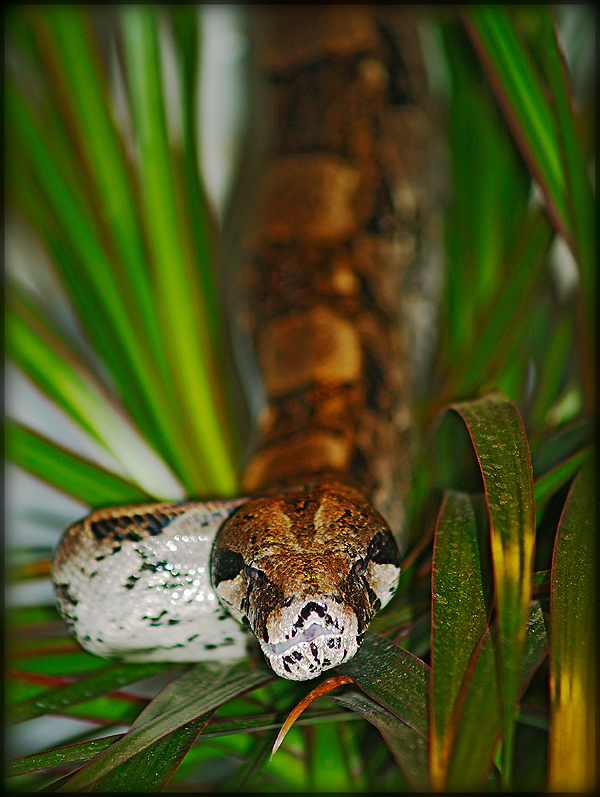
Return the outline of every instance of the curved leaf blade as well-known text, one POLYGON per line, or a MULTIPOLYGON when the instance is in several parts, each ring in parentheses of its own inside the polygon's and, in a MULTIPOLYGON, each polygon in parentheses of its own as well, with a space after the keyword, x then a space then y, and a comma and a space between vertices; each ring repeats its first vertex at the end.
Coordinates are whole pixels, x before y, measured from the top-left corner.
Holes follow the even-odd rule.
POLYGON ((594 519, 595 499, 592 467, 588 465, 575 478, 564 507, 555 544, 551 579, 551 672, 550 676, 551 712, 549 751, 549 789, 557 791, 587 791, 596 785, 595 709, 594 586, 594 558, 595 536, 594 519))
POLYGON ((429 687, 429 668, 423 661, 384 638, 368 631, 359 651, 351 660, 336 668, 338 672, 349 676, 371 697, 424 737, 428 737, 429 729, 428 709, 429 687))
MULTIPOLYGON (((438 519, 434 545, 432 576, 432 639, 431 710, 431 740, 430 761, 432 781, 435 788, 443 788, 447 776, 454 736, 451 720, 458 694, 472 655, 487 627, 487 612, 482 579, 475 514, 469 495, 449 491, 444 498, 438 519)), ((482 718, 482 723, 486 723, 488 718, 482 718)))
POLYGON ((490 394, 478 400, 453 404, 452 408, 463 418, 472 440, 482 473, 490 523, 490 534, 495 586, 495 598, 498 611, 498 668, 504 721, 503 774, 506 783, 510 782, 516 704, 525 645, 531 595, 535 524, 532 468, 528 445, 521 417, 515 405, 497 394, 490 394))
POLYGON ((95 790, 118 793, 125 792, 155 792, 162 791, 191 747, 210 719, 210 715, 203 715, 172 732, 124 762, 95 784, 95 790))
POLYGON ((6 777, 13 777, 35 771, 84 760, 91 758, 111 745, 121 736, 115 735, 47 750, 20 758, 11 760, 6 763, 6 777))

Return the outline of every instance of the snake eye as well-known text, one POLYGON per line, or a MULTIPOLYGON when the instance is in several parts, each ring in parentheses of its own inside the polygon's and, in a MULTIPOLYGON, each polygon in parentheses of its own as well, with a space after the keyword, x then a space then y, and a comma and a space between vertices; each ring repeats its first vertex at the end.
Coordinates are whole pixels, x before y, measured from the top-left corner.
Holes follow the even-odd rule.
POLYGON ((246 565, 246 572, 249 578, 253 581, 257 580, 264 575, 262 571, 254 565, 246 565))
POLYGON ((366 562, 364 558, 360 557, 355 561, 352 567, 352 573, 359 576, 364 574, 366 570, 366 562))

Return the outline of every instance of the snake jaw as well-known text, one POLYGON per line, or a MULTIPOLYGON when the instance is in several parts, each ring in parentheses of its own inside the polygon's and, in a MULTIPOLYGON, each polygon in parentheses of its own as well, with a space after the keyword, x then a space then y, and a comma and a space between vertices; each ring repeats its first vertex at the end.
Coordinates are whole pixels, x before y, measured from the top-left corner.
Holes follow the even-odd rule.
POLYGON ((269 615, 266 625, 266 636, 268 641, 260 640, 261 648, 271 667, 279 676, 292 680, 307 680, 317 677, 321 672, 339 665, 354 656, 358 649, 358 618, 351 608, 320 597, 311 600, 299 599, 269 615))

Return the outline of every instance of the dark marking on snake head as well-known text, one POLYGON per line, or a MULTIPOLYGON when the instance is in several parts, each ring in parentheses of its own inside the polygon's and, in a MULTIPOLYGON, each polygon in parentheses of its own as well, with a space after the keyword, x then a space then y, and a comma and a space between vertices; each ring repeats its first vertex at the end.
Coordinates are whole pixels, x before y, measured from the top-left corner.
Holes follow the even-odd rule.
POLYGON ((237 552, 227 548, 222 548, 215 552, 213 556, 212 569, 212 581, 215 588, 223 581, 231 580, 238 576, 246 566, 242 555, 237 552))
POLYGON ((312 613, 318 614, 317 615, 322 618, 326 615, 326 610, 323 606, 316 602, 311 601, 301 610, 300 615, 304 620, 308 619, 309 615, 312 613))
POLYGON ((369 601, 373 607, 376 612, 375 606, 378 601, 380 602, 375 592, 367 582, 366 585, 367 593, 369 601))
POLYGON ((400 568, 400 557, 398 548, 394 539, 390 533, 383 534, 380 530, 373 538, 368 545, 367 556, 371 561, 377 564, 392 564, 400 568))

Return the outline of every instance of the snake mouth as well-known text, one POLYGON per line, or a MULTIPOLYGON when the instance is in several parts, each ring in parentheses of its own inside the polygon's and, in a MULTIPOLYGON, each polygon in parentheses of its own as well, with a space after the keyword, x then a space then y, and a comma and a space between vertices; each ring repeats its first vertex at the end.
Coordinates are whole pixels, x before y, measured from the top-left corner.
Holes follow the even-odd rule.
POLYGON ((260 641, 261 647, 272 669, 282 677, 293 680, 308 680, 316 677, 322 672, 340 664, 353 656, 358 648, 358 623, 354 611, 349 607, 337 604, 330 606, 322 598, 308 602, 297 600, 287 608, 272 613, 267 621, 268 641, 260 641))
POLYGON ((269 655, 278 656, 282 655, 292 648, 303 642, 312 642, 316 639, 321 636, 327 635, 328 639, 327 641, 328 647, 339 647, 340 641, 342 637, 341 633, 332 633, 328 628, 316 623, 314 623, 297 635, 285 641, 273 644, 269 643, 264 643, 263 650, 269 651, 269 655), (335 644, 330 644, 331 640, 335 644))

